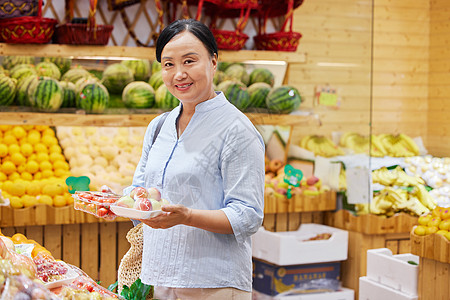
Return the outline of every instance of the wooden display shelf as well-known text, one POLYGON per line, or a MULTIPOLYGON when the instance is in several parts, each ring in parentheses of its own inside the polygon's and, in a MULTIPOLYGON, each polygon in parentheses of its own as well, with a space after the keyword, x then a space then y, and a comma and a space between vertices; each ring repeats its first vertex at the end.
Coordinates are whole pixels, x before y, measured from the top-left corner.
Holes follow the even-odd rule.
POLYGON ((419 299, 424 300, 448 299, 450 292, 450 241, 443 236, 436 234, 421 236, 415 235, 413 229, 411 231, 411 253, 419 256, 420 258, 419 268, 418 289, 419 299))
POLYGON ((38 205, 31 207, 19 209, 15 209, 10 207, 0 207, 0 226, 5 227, 30 226, 43 225, 80 224, 85 223, 101 223, 120 222, 131 221, 126 218, 118 217, 112 221, 108 221, 103 219, 97 218, 93 215, 76 210, 72 206, 58 207, 49 206, 44 204, 38 204, 38 205))
POLYGON ((411 237, 411 253, 417 255, 421 257, 430 259, 444 263, 450 264, 450 241, 443 236, 442 235, 434 234, 423 236, 418 236, 411 229, 410 239, 411 237))
MULTIPOLYGON (((0 56, 14 55, 19 56, 55 57, 88 58, 121 59, 127 57, 134 58, 155 60, 155 47, 138 47, 116 46, 96 46, 74 45, 44 44, 46 45, 28 44, 12 44, 0 43, 0 56)), ((220 61, 235 62, 239 62, 251 60, 281 61, 289 63, 302 63, 306 62, 306 53, 250 50, 230 51, 223 50, 218 52, 220 61)))
POLYGON ((347 210, 341 210, 331 213, 327 213, 326 217, 328 225, 346 230, 358 232, 366 234, 375 234, 398 233, 408 233, 415 224, 416 226, 418 218, 404 213, 397 214, 394 216, 388 218, 370 214, 355 216, 347 210))
POLYGON ((264 218, 263 225, 266 230, 277 232, 282 231, 290 231, 297 230, 302 223, 312 223, 323 224, 324 216, 324 211, 331 211, 336 209, 336 191, 328 191, 316 196, 308 195, 294 195, 291 199, 287 199, 287 197, 281 197, 265 195, 264 218))
POLYGON ((290 200, 286 197, 280 197, 272 195, 265 195, 264 204, 264 213, 267 214, 275 213, 298 212, 330 211, 336 210, 336 191, 328 191, 320 194, 316 196, 311 195, 295 194, 290 200))
MULTIPOLYGON (((161 113, 143 114, 96 114, 74 113, 50 113, 28 112, 6 112, 0 112, 0 124, 9 125, 37 125, 60 126, 96 126, 119 127, 128 127, 147 126, 151 120, 158 116, 161 113)), ((317 120, 316 115, 284 115, 265 113, 246 113, 247 117, 256 125, 293 125, 293 126, 305 124, 317 120)))
POLYGON ((343 286, 351 288, 355 290, 355 299, 357 299, 359 294, 359 278, 367 275, 367 249, 387 248, 391 250, 393 254, 411 253, 410 229, 417 223, 417 217, 413 217, 404 213, 388 218, 372 215, 353 216, 348 210, 340 210, 336 212, 326 212, 324 224, 349 231, 348 256, 346 261, 342 262, 341 271, 341 277, 343 286))

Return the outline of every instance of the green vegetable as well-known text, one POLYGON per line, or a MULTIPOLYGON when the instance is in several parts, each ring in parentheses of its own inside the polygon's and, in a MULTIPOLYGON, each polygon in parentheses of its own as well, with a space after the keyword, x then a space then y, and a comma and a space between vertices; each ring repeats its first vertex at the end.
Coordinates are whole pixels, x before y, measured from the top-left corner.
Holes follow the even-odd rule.
POLYGON ((154 287, 151 285, 147 285, 141 282, 142 281, 138 278, 131 286, 131 287, 124 285, 121 294, 125 299, 130 300, 145 300, 150 293, 151 297, 153 294, 154 287))

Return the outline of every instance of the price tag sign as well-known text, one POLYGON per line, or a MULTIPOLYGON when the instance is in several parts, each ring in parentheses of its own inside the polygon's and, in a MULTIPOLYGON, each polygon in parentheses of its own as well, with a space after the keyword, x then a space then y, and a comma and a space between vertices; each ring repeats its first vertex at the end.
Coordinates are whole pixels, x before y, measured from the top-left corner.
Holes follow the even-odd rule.
POLYGON ((338 104, 338 99, 337 94, 333 93, 325 92, 321 92, 319 96, 319 103, 320 105, 331 106, 336 107, 338 104))
POLYGON ((314 103, 317 105, 324 106, 332 108, 338 108, 340 104, 339 93, 338 95, 337 89, 328 85, 324 85, 326 86, 316 86, 315 91, 314 103))

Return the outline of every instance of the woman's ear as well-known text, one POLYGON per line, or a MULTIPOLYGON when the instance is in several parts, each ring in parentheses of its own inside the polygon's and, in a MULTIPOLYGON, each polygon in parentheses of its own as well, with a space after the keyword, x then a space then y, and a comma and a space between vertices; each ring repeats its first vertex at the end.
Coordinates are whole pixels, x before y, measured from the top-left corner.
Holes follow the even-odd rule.
POLYGON ((217 70, 217 66, 218 62, 217 54, 215 52, 214 55, 212 58, 212 64, 215 72, 217 70))

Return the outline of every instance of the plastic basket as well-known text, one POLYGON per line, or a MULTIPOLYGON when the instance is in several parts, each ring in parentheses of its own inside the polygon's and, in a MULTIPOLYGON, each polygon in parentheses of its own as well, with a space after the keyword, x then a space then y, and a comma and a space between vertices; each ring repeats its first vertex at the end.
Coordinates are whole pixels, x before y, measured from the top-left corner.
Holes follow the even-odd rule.
POLYGON ((281 32, 269 33, 269 34, 265 32, 266 23, 268 18, 270 14, 269 10, 266 11, 264 17, 260 18, 260 22, 259 34, 254 37, 255 46, 257 50, 282 51, 296 51, 299 44, 300 38, 302 37, 301 33, 295 32, 292 29, 293 24, 293 20, 294 0, 289 0, 288 4, 288 8, 287 12, 285 16, 285 20, 280 31, 281 32), (288 22, 290 23, 288 31, 285 31, 288 22))
POLYGON ((49 18, 42 18, 42 0, 39 0, 38 5, 38 12, 37 16, 27 16, 12 18, 0 19, 0 42, 11 43, 18 43, 22 44, 31 43, 38 43, 36 44, 48 43, 51 39, 54 33, 57 20, 49 18))
POLYGON ((27 16, 35 16, 38 14, 38 10, 39 0, 0 0, 0 19, 7 18, 13 18, 27 16))
POLYGON ((66 23, 57 26, 55 32, 54 42, 60 44, 89 45, 107 45, 113 29, 113 25, 97 25, 95 18, 97 4, 97 0, 90 0, 90 5, 89 16, 86 24, 75 23, 71 23, 73 16, 73 0, 66 0, 66 23))

